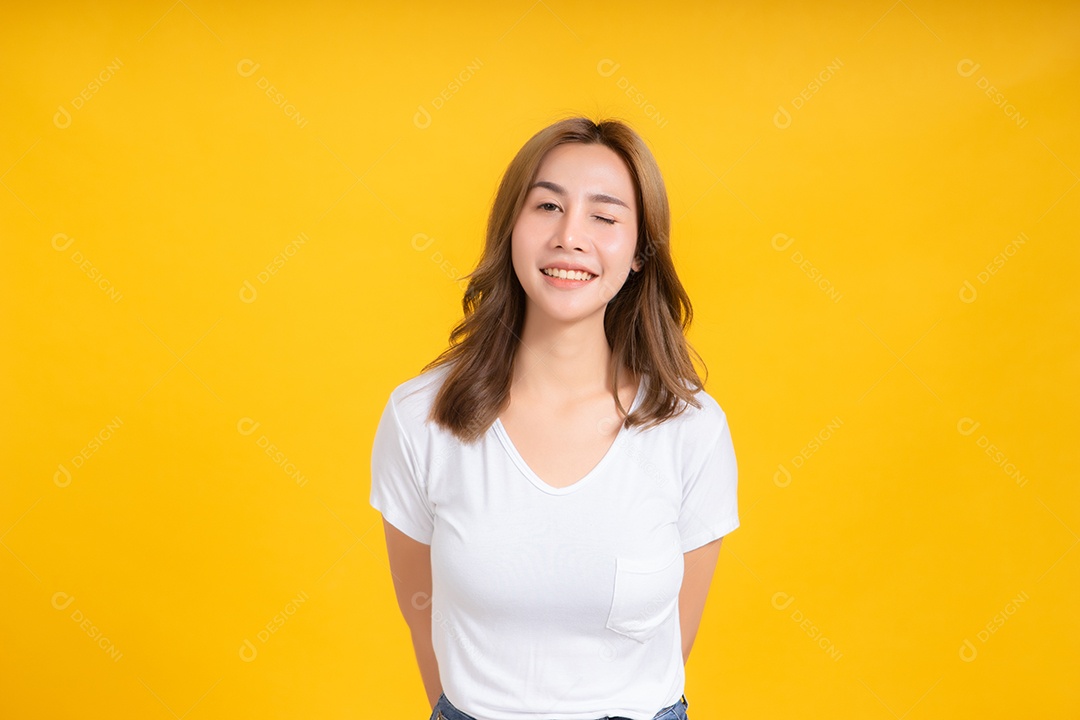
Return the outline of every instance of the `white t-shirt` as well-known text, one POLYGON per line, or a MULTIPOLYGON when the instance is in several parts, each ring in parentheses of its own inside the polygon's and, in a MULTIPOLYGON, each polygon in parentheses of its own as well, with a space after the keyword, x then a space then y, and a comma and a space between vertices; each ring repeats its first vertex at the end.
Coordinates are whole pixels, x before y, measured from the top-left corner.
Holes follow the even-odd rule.
MULTIPOLYGON (((607 715, 650 720, 660 708, 676 703, 685 690, 678 602, 684 569, 683 554, 737 529, 737 466, 725 413, 706 391, 697 393, 703 408, 688 407, 684 413, 653 428, 621 428, 610 450, 586 476, 569 487, 555 488, 542 481, 523 460, 498 419, 474 445, 467 445, 426 417, 449 366, 443 365, 406 381, 391 391, 373 442, 371 503, 393 527, 432 548, 432 639, 444 694, 456 708, 480 720, 591 720, 607 715)), ((643 379, 631 409, 639 405, 647 380, 643 379)))

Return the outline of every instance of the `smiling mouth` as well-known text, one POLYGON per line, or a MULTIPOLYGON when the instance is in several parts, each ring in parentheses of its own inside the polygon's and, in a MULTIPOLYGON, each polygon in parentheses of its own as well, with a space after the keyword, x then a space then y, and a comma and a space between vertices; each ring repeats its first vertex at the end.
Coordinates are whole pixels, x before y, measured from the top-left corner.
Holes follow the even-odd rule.
POLYGON ((584 271, 572 270, 569 271, 560 269, 550 268, 545 269, 541 269, 540 272, 550 277, 557 279, 569 280, 586 281, 591 280, 597 276, 584 271))

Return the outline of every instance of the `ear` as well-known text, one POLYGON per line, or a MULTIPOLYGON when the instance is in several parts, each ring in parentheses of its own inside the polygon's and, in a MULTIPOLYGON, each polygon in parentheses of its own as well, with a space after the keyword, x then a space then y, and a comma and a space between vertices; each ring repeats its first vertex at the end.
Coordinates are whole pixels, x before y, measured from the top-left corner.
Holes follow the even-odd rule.
POLYGON ((635 256, 631 264, 631 270, 634 272, 640 272, 643 266, 643 262, 641 261, 640 257, 635 256))

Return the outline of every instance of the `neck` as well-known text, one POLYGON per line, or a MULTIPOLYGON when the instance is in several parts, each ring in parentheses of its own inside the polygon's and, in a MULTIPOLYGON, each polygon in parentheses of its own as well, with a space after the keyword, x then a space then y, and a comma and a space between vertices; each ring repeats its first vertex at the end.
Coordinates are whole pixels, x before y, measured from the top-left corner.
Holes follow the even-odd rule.
POLYGON ((526 314, 521 340, 515 356, 512 378, 512 386, 525 394, 562 401, 605 393, 610 394, 611 379, 609 368, 611 353, 603 328, 604 311, 602 310, 587 318, 571 323, 563 323, 548 316, 526 314))

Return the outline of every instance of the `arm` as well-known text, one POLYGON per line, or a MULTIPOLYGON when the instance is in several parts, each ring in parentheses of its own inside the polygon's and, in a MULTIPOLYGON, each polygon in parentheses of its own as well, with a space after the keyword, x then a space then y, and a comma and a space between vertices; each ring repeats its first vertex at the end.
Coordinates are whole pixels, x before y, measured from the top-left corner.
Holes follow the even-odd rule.
POLYGON ((684 665, 687 661, 697 633, 706 603, 707 596, 718 559, 722 538, 719 538, 684 554, 684 575, 679 597, 679 610, 682 638, 682 645, 684 665))
POLYGON ((384 520, 384 528, 389 559, 398 605, 410 630, 414 650, 430 705, 433 709, 442 691, 438 667, 432 645, 431 604, 432 582, 430 556, 430 546, 416 541, 384 520))

